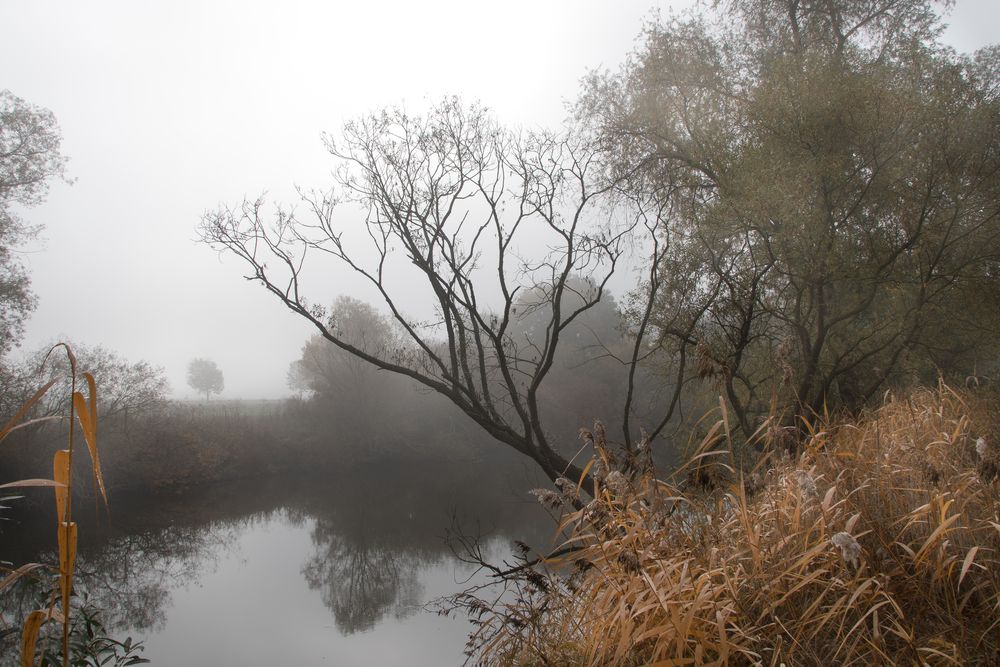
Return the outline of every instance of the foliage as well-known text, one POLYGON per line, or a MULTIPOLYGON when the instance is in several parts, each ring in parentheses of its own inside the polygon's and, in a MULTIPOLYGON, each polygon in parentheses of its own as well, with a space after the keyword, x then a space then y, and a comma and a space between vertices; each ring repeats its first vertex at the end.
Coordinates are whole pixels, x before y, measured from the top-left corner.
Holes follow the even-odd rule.
POLYGON ((943 384, 937 391, 921 390, 908 397, 889 397, 884 406, 856 421, 817 418, 800 457, 790 461, 783 443, 786 433, 776 420, 760 429, 768 454, 754 470, 743 473, 733 456, 726 413, 695 450, 690 462, 667 480, 658 480, 644 457, 617 459, 596 428, 595 499, 581 509, 571 507, 580 489, 573 481, 556 491, 538 491, 540 500, 564 511, 559 520, 566 539, 540 567, 530 563, 499 573, 516 595, 484 601, 471 593, 457 599, 478 625, 470 644, 484 663, 527 665, 752 664, 785 665, 872 664, 993 664, 997 654, 996 611, 1000 602, 1000 536, 998 529, 1000 436, 996 399, 957 393, 943 384))
POLYGON ((25 319, 35 306, 35 299, 30 290, 30 280, 21 262, 16 256, 17 248, 37 235, 39 228, 30 226, 16 213, 16 206, 36 206, 44 200, 51 180, 64 174, 66 158, 60 154, 61 137, 58 125, 51 111, 31 104, 5 90, 0 90, 0 358, 20 340, 25 319))
POLYGON ((222 371, 218 368, 214 361, 200 358, 195 358, 188 364, 187 381, 190 387, 205 395, 207 401, 212 395, 221 393, 224 388, 224 379, 222 371))
POLYGON ((970 57, 959 56, 936 42, 940 25, 931 0, 799 2, 780 0, 731 0, 713 5, 726 11, 654 22, 638 52, 618 74, 591 76, 578 110, 603 148, 609 173, 627 191, 660 201, 670 221, 661 232, 668 249, 658 266, 663 286, 651 319, 675 370, 685 357, 697 360, 688 375, 703 377, 724 390, 745 437, 757 429, 756 417, 767 414, 773 392, 804 415, 827 404, 859 409, 889 384, 935 380, 939 370, 958 378, 995 365, 998 351, 995 331, 1000 304, 1000 49, 986 49, 970 57))
MULTIPOLYGON (((123 641, 110 637, 104 625, 101 611, 85 599, 81 600, 74 595, 73 600, 74 608, 69 635, 69 664, 73 667, 129 667, 133 665, 149 663, 151 661, 141 657, 144 647, 142 642, 136 642, 129 636, 123 641)), ((39 667, 59 667, 64 664, 60 638, 49 634, 40 639, 40 657, 39 667)))

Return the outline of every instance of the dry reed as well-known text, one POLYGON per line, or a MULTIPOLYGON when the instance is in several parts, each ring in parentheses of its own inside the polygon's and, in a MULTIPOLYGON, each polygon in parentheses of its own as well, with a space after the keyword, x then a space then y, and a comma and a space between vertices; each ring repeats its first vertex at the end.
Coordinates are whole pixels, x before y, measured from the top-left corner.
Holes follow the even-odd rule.
POLYGON ((528 665, 750 665, 997 664, 1000 659, 1000 497, 997 478, 1000 442, 994 408, 983 399, 942 386, 903 398, 888 397, 883 407, 855 421, 816 420, 795 458, 780 456, 767 423, 759 432, 772 453, 744 472, 734 461, 724 413, 687 465, 666 480, 657 480, 647 465, 617 464, 602 438, 595 439, 597 478, 595 499, 579 510, 568 504, 561 525, 568 537, 542 569, 526 566, 504 574, 519 594, 486 604, 460 600, 474 614, 476 629, 469 644, 472 657, 485 664, 528 665))
MULTIPOLYGON (((20 649, 20 663, 22 667, 34 667, 37 641, 44 625, 53 621, 61 625, 61 653, 63 666, 68 667, 70 660, 70 648, 69 644, 71 621, 70 599, 72 595, 77 553, 77 525, 73 518, 73 461, 76 427, 78 422, 90 455, 95 488, 107 504, 107 499, 97 446, 97 391, 95 379, 89 372, 78 373, 76 358, 68 344, 59 343, 50 350, 45 361, 58 348, 63 348, 68 358, 71 388, 68 412, 67 448, 58 450, 53 457, 53 479, 25 479, 0 485, 0 490, 33 487, 51 487, 54 493, 56 508, 56 530, 59 559, 57 576, 46 608, 32 611, 24 621, 20 649), (87 382, 88 396, 77 390, 78 374, 87 382)), ((57 381, 52 380, 39 389, 0 430, 0 441, 16 430, 37 422, 59 419, 55 417, 26 419, 32 408, 57 381)), ((19 579, 41 569, 42 565, 31 562, 9 572, 0 582, 0 593, 19 579)))

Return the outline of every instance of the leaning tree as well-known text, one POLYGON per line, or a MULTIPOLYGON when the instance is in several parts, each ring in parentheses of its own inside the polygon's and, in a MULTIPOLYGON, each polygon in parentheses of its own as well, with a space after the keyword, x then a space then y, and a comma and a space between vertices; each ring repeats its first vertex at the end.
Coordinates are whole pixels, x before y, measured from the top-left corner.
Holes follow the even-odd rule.
MULTIPOLYGON (((403 375, 446 397, 497 440, 534 459, 551 479, 582 474, 562 453, 547 430, 540 411, 540 389, 551 373, 566 329, 603 300, 609 281, 626 259, 638 233, 648 241, 637 245, 656 256, 642 265, 656 266, 666 247, 662 235, 653 233, 663 220, 662 209, 645 207, 643 197, 621 193, 606 177, 600 156, 582 133, 520 132, 499 125, 487 110, 448 99, 420 117, 398 109, 371 114, 345 125, 339 139, 326 138, 328 151, 339 161, 334 191, 303 193, 299 210, 268 210, 261 198, 205 214, 200 230, 203 241, 241 257, 249 269, 248 278, 260 283, 286 307, 308 320, 329 343, 379 368, 403 375), (329 261, 360 276, 382 300, 402 340, 397 346, 376 348, 359 344, 324 308, 308 299, 306 268, 329 261), (526 303, 533 309, 534 335, 527 337, 518 325, 526 303)), ((641 308, 633 347, 618 356, 629 389, 621 424, 626 447, 631 448, 636 437, 635 367, 648 350, 648 308, 641 308)), ((680 387, 662 403, 664 412, 645 424, 652 438, 662 431, 678 403, 680 387)), ((650 304, 658 284, 655 271, 644 291, 650 304)))

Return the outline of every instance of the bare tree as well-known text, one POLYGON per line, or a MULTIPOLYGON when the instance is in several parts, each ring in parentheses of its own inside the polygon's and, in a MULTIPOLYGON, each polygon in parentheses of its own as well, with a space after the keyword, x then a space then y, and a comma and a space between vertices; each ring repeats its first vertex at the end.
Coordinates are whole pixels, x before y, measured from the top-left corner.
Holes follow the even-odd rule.
MULTIPOLYGON (((549 375, 567 327, 601 302, 611 277, 619 267, 633 233, 655 228, 657 220, 616 200, 595 152, 583 135, 515 131, 499 126, 485 109, 449 99, 418 118, 398 109, 372 114, 345 125, 341 139, 327 138, 327 148, 340 162, 337 192, 301 193, 306 214, 280 209, 270 218, 261 199, 206 214, 200 227, 203 241, 241 257, 251 269, 247 278, 259 282, 288 308, 310 321, 327 342, 379 368, 406 376, 444 396, 498 440, 536 461, 551 479, 582 474, 554 445, 539 413, 539 391, 549 375), (325 310, 306 299, 304 266, 322 258, 355 272, 381 297, 404 342, 390 349, 370 349, 347 336, 325 310), (542 320, 531 339, 515 333, 519 293, 531 291, 542 320), (359 219, 354 229, 364 230, 365 247, 352 246, 350 228, 340 226, 339 216, 359 219), (578 289, 571 276, 588 275, 587 289, 578 289)), ((623 373, 645 350, 639 342, 633 356, 622 360, 623 373)))

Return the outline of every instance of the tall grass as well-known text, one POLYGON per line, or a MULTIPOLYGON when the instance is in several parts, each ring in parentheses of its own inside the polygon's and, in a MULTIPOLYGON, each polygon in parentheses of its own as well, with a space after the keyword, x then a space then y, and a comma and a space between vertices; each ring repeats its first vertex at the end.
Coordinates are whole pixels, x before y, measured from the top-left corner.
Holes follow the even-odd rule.
POLYGON ((752 468, 737 465, 727 435, 725 415, 700 444, 689 464, 664 481, 656 478, 647 460, 616 461, 600 430, 595 430, 594 499, 581 508, 577 484, 563 484, 561 493, 539 492, 541 501, 566 508, 560 523, 565 538, 542 568, 523 566, 502 574, 517 594, 496 600, 459 599, 473 614, 477 628, 470 641, 470 654, 482 663, 513 665, 835 665, 911 664, 924 665, 997 664, 1000 659, 1000 500, 997 477, 1000 437, 995 403, 943 387, 887 400, 883 407, 854 421, 817 420, 794 459, 773 446, 787 434, 766 424, 759 433, 771 451, 752 468))
MULTIPOLYGON (((79 373, 87 385, 87 396, 77 389, 78 374, 76 358, 68 345, 61 343, 53 347, 49 354, 61 347, 69 360, 71 391, 68 418, 67 448, 56 451, 53 457, 53 478, 24 479, 0 485, 0 490, 33 487, 51 487, 54 492, 56 508, 56 534, 59 558, 58 573, 46 608, 33 610, 24 621, 20 650, 22 667, 34 667, 36 646, 43 625, 49 622, 61 623, 61 651, 63 667, 68 667, 70 659, 71 600, 77 552, 77 525, 73 518, 73 481, 72 468, 76 445, 76 424, 80 426, 91 460, 95 486, 106 504, 107 500, 97 446, 97 392, 95 378, 88 372, 79 373)), ((26 418, 32 408, 58 380, 52 380, 40 388, 0 431, 0 442, 13 432, 39 421, 26 418)), ((20 566, 6 575, 0 582, 0 593, 20 579, 44 567, 36 562, 20 566)))

